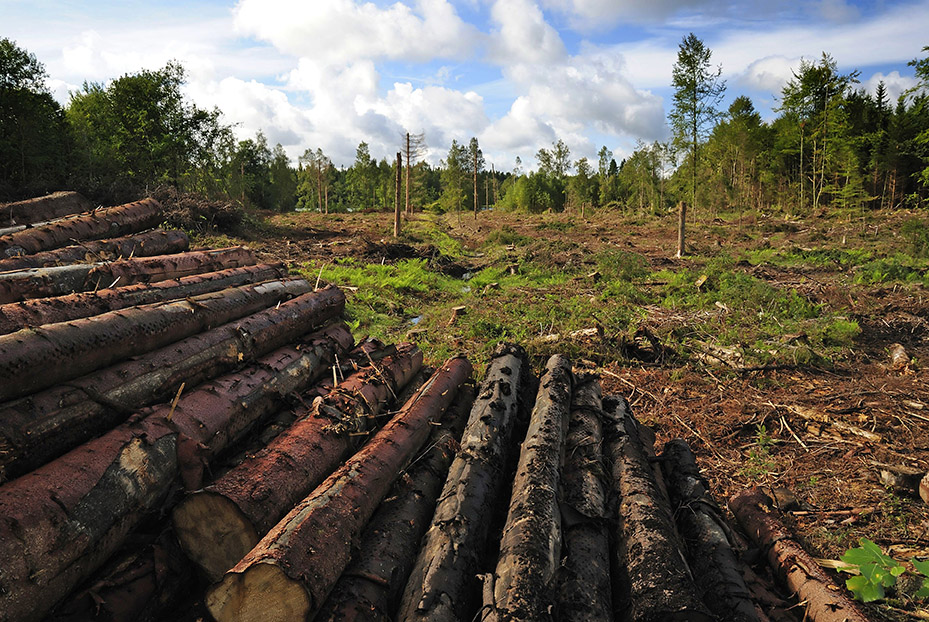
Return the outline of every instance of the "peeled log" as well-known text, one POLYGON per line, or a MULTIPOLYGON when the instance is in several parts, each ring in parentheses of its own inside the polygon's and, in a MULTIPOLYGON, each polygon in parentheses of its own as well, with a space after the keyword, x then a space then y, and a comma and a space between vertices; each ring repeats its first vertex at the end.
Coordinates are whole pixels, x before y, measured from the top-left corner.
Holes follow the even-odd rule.
POLYGON ((107 240, 89 241, 79 244, 33 254, 0 259, 0 272, 87 262, 111 261, 133 257, 146 257, 183 252, 189 250, 189 238, 183 231, 158 229, 151 231, 107 240))
POLYGON ((500 545, 500 553, 493 579, 493 602, 483 603, 489 611, 488 620, 517 621, 552 620, 551 607, 553 603, 552 582, 561 559, 561 522, 557 496, 560 466, 564 453, 564 444, 570 410, 573 380, 570 361, 562 355, 554 355, 547 363, 531 416, 526 438, 522 446, 507 517, 500 545))
POLYGON ((11 333, 23 328, 68 321, 135 306, 192 297, 233 287, 286 277, 288 271, 282 265, 261 264, 256 266, 229 269, 150 284, 145 283, 51 298, 30 300, 16 303, 0 304, 0 335, 11 333))
POLYGON ((168 280, 219 270, 253 265, 257 262, 251 250, 242 246, 204 251, 198 251, 90 264, 77 264, 0 273, 0 303, 5 304, 30 299, 65 295, 82 291, 95 291, 112 287, 118 283, 127 285, 168 280))
MULTIPOLYGON (((119 424, 140 407, 173 398, 183 382, 188 391, 204 381, 231 370, 286 344, 338 316, 344 307, 339 298, 331 299, 334 289, 304 294, 290 301, 140 356, 26 397, 0 405, 0 482, 16 477, 36 468, 87 440, 119 424)), ((351 344, 351 335, 343 323, 326 330, 339 343, 351 344)), ((290 293, 310 292, 312 284, 297 280, 290 288, 290 293)))
POLYGON ((5 204, 0 207, 0 226, 10 226, 37 223, 87 211, 93 209, 93 203, 77 192, 69 191, 60 191, 44 196, 5 204))
POLYGON ((240 560, 299 502, 303 499, 341 463, 358 445, 356 433, 363 433, 370 427, 370 420, 382 411, 389 399, 416 374, 422 363, 422 353, 411 345, 383 359, 373 368, 365 368, 349 377, 323 398, 317 398, 311 407, 302 406, 297 409, 298 420, 264 449, 249 457, 205 489, 192 493, 179 504, 174 513, 175 530, 186 553, 204 570, 211 581, 217 581, 240 560))
POLYGON ((771 567, 806 606, 805 618, 817 622, 867 622, 868 617, 858 603, 851 599, 846 591, 837 585, 808 552, 795 540, 779 518, 770 498, 759 487, 753 487, 737 494, 730 499, 729 506, 743 528, 765 554, 771 567))
POLYGON ((210 613, 219 621, 234 620, 242 622, 309 619, 320 606, 349 561, 352 545, 401 470, 411 459, 430 433, 430 422, 439 419, 471 372, 471 364, 461 357, 448 360, 389 423, 382 428, 367 444, 298 505, 242 560, 224 576, 223 580, 208 591, 206 601, 210 613))
POLYGON ((662 464, 671 499, 672 507, 681 534, 684 540, 691 568, 697 585, 703 593, 703 601, 719 620, 735 622, 758 622, 759 618, 749 590, 743 578, 742 567, 732 548, 729 529, 722 511, 710 495, 708 483, 701 475, 694 455, 685 440, 677 439, 665 444, 662 454, 662 464))
POLYGON ((700 599, 684 554, 666 498, 658 484, 642 443, 637 424, 624 398, 604 400, 604 412, 606 419, 605 453, 612 472, 612 497, 616 507, 613 511, 618 517, 614 539, 616 549, 614 555, 615 567, 624 570, 620 576, 614 576, 614 611, 629 611, 627 619, 633 622, 658 622, 666 620, 711 621, 713 617, 700 599))
POLYGON ((32 254, 65 246, 73 240, 90 240, 121 236, 157 227, 163 219, 162 206, 152 198, 142 200, 44 224, 6 235, 0 236, 0 257, 10 257, 23 254, 32 254))
MULTIPOLYGON (((301 286, 288 281, 244 286, 206 294, 181 301, 140 306, 107 313, 99 316, 23 330, 0 336, 0 400, 13 399, 88 373, 133 355, 142 354, 211 328, 259 311, 291 297, 290 287, 299 291, 301 286)), ((344 305, 344 295, 333 287, 327 296, 332 305, 344 305)))
POLYGON ((289 394, 303 389, 331 365, 337 345, 325 338, 317 338, 300 348, 284 347, 241 372, 222 377, 181 398, 174 410, 169 403, 133 416, 125 423, 36 470, 0 486, 0 583, 0 620, 22 622, 38 620, 81 581, 87 578, 124 542, 127 535, 150 511, 163 508, 165 497, 176 483, 179 472, 192 472, 244 433, 261 417, 280 408, 289 394))
POLYGON ((426 448, 394 485, 366 528, 364 537, 351 564, 347 567, 321 610, 314 619, 318 622, 378 621, 389 622, 393 620, 401 592, 407 580, 422 538, 431 521, 438 496, 444 483, 469 411, 474 400, 474 388, 466 385, 460 389, 454 405, 448 410, 441 426, 435 427, 426 443, 426 448))
POLYGON ((476 576, 481 569, 493 507, 498 503, 505 484, 503 479, 518 411, 525 405, 522 398, 530 370, 525 351, 517 346, 503 345, 494 352, 462 436, 460 449, 451 466, 429 530, 425 536, 413 569, 405 587, 397 619, 413 622, 435 622, 470 621, 479 606, 480 588, 476 576))
POLYGON ((609 536, 606 523, 606 496, 608 487, 602 452, 602 405, 599 379, 594 375, 578 376, 572 398, 570 419, 565 444, 565 459, 561 477, 563 496, 561 507, 565 551, 562 567, 558 572, 555 618, 564 622, 607 622, 612 619, 610 584, 609 536))

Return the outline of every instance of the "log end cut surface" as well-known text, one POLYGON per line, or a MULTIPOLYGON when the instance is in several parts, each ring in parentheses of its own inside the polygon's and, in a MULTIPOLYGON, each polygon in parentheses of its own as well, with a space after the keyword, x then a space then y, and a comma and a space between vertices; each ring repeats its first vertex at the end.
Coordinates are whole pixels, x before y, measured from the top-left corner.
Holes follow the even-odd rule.
POLYGON ((189 557, 203 569, 212 581, 218 581, 226 571, 233 567, 257 544, 260 538, 253 525, 233 502, 226 497, 205 491, 200 491, 187 497, 174 511, 173 518, 176 532, 183 548, 189 557))
POLYGON ((239 622, 288 622, 305 619, 311 609, 311 600, 309 595, 299 582, 289 578, 277 564, 269 563, 252 564, 244 573, 227 573, 222 582, 211 588, 206 597, 206 605, 214 619, 220 622, 232 621, 239 622))

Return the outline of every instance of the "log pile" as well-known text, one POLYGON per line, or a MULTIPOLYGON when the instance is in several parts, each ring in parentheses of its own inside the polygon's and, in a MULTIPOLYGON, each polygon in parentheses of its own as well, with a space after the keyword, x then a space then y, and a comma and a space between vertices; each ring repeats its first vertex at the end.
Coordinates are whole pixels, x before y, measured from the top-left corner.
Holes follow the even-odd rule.
MULTIPOLYGON (((536 379, 528 353, 517 345, 498 345, 478 386, 471 385, 472 363, 459 355, 430 370, 416 345, 355 341, 341 318, 346 300, 341 290, 288 277, 281 266, 257 265, 244 248, 197 251, 201 257, 235 257, 231 264, 191 260, 184 244, 152 262, 139 249, 90 241, 112 235, 176 239, 175 232, 143 232, 158 223, 157 202, 147 200, 0 233, 0 250, 20 271, 68 269, 40 287, 16 290, 0 308, 0 620, 69 620, 141 621, 162 619, 271 620, 548 621, 767 620, 742 578, 744 567, 723 509, 716 504, 687 444, 673 439, 656 455, 653 432, 638 422, 622 396, 602 396, 599 378, 557 354, 536 379)), ((808 606, 810 619, 832 620, 814 607, 865 620, 822 572, 802 574, 810 563, 759 491, 749 491, 729 502, 745 529, 808 606)), ((24 222, 26 205, 8 209, 14 223, 24 222)))

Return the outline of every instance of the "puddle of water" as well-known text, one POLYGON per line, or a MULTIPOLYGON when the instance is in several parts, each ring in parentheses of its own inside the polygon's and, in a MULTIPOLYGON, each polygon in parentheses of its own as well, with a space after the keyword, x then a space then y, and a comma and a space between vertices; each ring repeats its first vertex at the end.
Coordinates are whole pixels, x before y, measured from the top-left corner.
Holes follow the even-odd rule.
POLYGON ((411 319, 410 322, 412 325, 416 325, 422 321, 423 317, 424 316, 420 315, 411 319))

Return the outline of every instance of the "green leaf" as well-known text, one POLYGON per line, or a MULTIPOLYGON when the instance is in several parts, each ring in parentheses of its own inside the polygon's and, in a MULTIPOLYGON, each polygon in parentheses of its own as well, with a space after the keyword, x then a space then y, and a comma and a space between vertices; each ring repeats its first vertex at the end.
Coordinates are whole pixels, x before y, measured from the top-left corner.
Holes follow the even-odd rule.
POLYGON ((918 572, 924 576, 929 578, 929 560, 923 561, 913 560, 912 563, 916 570, 918 572))
POLYGON ((858 576, 850 578, 846 582, 847 588, 852 591, 856 598, 864 602, 870 602, 884 598, 885 594, 883 587, 879 584, 875 584, 869 581, 863 576, 858 576))

